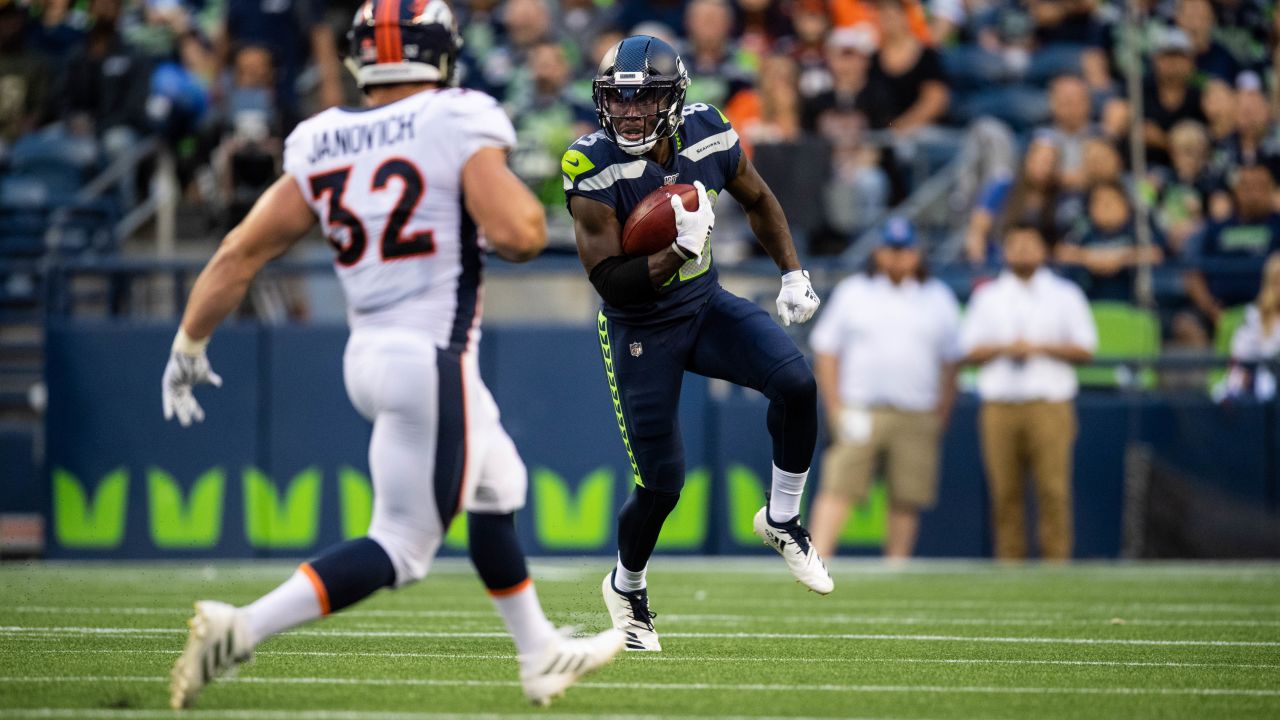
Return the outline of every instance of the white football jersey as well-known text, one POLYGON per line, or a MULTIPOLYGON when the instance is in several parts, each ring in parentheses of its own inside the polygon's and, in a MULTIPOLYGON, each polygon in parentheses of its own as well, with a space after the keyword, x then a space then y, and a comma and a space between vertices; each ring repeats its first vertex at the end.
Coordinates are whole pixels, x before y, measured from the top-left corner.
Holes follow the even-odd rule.
POLYGON ((365 109, 331 108, 299 124, 285 142, 284 169, 298 182, 336 253, 335 267, 345 293, 351 326, 398 326, 427 331, 439 347, 461 351, 478 340, 479 299, 484 243, 463 204, 460 170, 477 150, 487 147, 512 148, 516 142, 513 126, 495 99, 482 93, 452 88, 425 91, 386 105, 365 109))

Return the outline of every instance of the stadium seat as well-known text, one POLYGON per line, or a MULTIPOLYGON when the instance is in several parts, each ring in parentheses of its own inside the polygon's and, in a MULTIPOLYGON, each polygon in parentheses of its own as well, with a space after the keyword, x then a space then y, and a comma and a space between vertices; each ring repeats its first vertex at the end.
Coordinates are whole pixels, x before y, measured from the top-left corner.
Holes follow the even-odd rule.
POLYGON ((0 204, 0 258, 29 258, 42 256, 46 249, 47 216, 43 206, 29 206, 0 204))
MULTIPOLYGON (((1147 359, 1156 357, 1160 350, 1160 330, 1158 320, 1154 313, 1122 302, 1096 302, 1091 304, 1091 311, 1098 334, 1098 347, 1094 357, 1101 359, 1147 359)), ((1076 370, 1080 386, 1098 388, 1139 387, 1145 389, 1155 388, 1156 374, 1151 368, 1142 369, 1135 380, 1132 370, 1126 367, 1083 367, 1076 370)))

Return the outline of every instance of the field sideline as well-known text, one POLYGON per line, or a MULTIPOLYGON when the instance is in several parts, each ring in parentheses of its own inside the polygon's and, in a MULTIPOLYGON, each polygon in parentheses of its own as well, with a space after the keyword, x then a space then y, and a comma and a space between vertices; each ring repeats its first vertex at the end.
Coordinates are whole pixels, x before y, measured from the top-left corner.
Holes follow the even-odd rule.
MULTIPOLYGON (((520 694, 512 647, 468 563, 441 559, 427 581, 265 643, 238 676, 208 689, 195 710, 179 715, 166 710, 167 673, 183 642, 192 600, 207 597, 246 603, 287 575, 293 565, 278 563, 0 564, 0 718, 155 718, 381 720, 531 716, 546 718, 599 715, 639 717, 839 717, 929 720, 936 718, 1280 718, 1280 564, 1110 564, 1009 568, 978 562, 924 562, 896 571, 871 561, 835 562, 836 593, 824 598, 802 591, 777 559, 658 558, 648 575, 664 653, 624 655, 545 711, 527 705, 520 694)), ((532 571, 552 620, 596 631, 607 624, 598 588, 609 561, 593 558, 535 561, 532 571)))

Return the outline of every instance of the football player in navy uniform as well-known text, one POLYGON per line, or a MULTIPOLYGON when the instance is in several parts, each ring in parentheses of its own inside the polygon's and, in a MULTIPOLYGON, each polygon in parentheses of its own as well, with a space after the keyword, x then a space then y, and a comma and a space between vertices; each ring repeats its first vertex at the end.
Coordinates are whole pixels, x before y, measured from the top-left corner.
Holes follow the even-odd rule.
POLYGON ((766 422, 773 441, 772 483, 767 503, 754 517, 754 532, 783 556, 795 578, 814 592, 829 593, 834 585, 799 521, 800 502, 816 442, 816 388, 811 369, 790 337, 759 307, 724 290, 718 283, 710 241, 716 199, 726 191, 743 206, 755 235, 782 272, 777 308, 782 324, 807 322, 820 304, 806 272, 801 269, 781 206, 741 149, 736 133, 720 110, 704 104, 684 105, 688 76, 681 58, 667 43, 645 35, 623 39, 603 57, 592 89, 601 129, 576 141, 563 156, 564 189, 574 222, 579 255, 590 280, 604 301, 598 319, 600 343, 623 441, 629 455, 636 488, 618 515, 618 563, 603 579, 602 591, 615 627, 626 633, 628 650, 661 650, 648 603, 645 571, 665 519, 676 505, 685 477, 684 452, 676 415, 683 374, 687 371, 753 388, 770 399, 766 422), (698 209, 687 212, 679 198, 672 198, 677 237, 669 247, 649 256, 626 256, 621 249, 621 229, 635 206, 653 190, 674 183, 693 183, 698 191, 698 209))

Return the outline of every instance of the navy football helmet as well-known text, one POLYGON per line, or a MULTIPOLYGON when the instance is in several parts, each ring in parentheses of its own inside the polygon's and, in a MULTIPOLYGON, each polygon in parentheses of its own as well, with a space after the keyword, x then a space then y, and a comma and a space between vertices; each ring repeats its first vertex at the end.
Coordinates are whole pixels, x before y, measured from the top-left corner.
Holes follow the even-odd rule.
POLYGON ((626 38, 612 48, 604 55, 593 83, 593 97, 601 126, 606 134, 624 151, 633 155, 641 155, 650 150, 660 138, 673 136, 683 121, 683 109, 689 78, 683 63, 677 52, 667 43, 654 37, 641 35, 626 38))
POLYGON ((360 87, 384 84, 434 82, 444 85, 453 84, 459 51, 462 43, 452 11, 444 0, 365 0, 356 12, 347 36, 349 51, 345 63, 355 76, 360 87))

